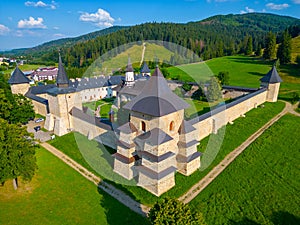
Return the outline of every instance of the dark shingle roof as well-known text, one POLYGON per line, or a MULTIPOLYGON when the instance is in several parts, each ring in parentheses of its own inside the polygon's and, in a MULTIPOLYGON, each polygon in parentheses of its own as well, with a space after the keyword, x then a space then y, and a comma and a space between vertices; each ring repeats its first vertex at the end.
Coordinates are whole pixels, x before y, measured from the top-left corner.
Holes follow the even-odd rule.
POLYGON ((97 118, 93 116, 87 114, 82 111, 82 110, 75 107, 74 106, 70 112, 70 114, 74 117, 83 120, 85 122, 92 124, 109 131, 113 129, 112 128, 111 124, 104 123, 102 122, 97 118))
POLYGON ((193 128, 193 125, 189 122, 185 120, 184 119, 181 125, 179 130, 180 132, 180 134, 186 134, 196 130, 194 126, 193 128))
POLYGON ((30 81, 18 67, 18 65, 13 72, 9 80, 8 81, 9 84, 16 84, 29 83, 30 81))
POLYGON ((69 84, 69 80, 66 73, 63 65, 62 62, 60 54, 59 53, 59 58, 58 71, 57 75, 56 82, 58 86, 63 85, 67 85, 69 84))
POLYGON ((128 62, 126 68, 126 72, 133 72, 134 71, 131 63, 130 57, 128 57, 128 62))
POLYGON ((135 132, 137 132, 138 131, 136 127, 130 122, 126 123, 123 125, 119 127, 118 126, 118 130, 119 130, 124 133, 129 134, 135 132))
POLYGON ((124 106, 125 109, 142 113, 157 117, 166 115, 189 107, 189 104, 188 104, 171 91, 166 80, 165 79, 157 66, 153 74, 150 78, 146 83, 140 94, 131 101, 124 106))
POLYGON ((143 73, 150 73, 150 70, 146 62, 145 61, 142 67, 140 72, 143 73))
POLYGON ((282 80, 279 75, 277 71, 275 66, 273 66, 271 70, 262 78, 260 80, 261 82, 270 83, 278 83, 282 82, 282 80))
POLYGON ((171 140, 173 140, 174 139, 162 130, 158 128, 155 128, 142 134, 137 137, 137 139, 141 141, 145 141, 151 145, 154 146, 160 145, 167 142, 171 140))
POLYGON ((79 91, 89 89, 104 87, 112 86, 113 85, 117 85, 123 82, 122 81, 123 76, 100 76, 98 77, 84 78, 79 81, 79 80, 70 81, 69 86, 73 88, 75 88, 79 91))
POLYGON ((137 80, 134 84, 133 86, 123 86, 121 90, 118 92, 121 94, 127 94, 135 96, 139 95, 143 89, 146 83, 146 80, 137 80))
POLYGON ((48 100, 38 96, 34 93, 33 94, 33 90, 32 88, 34 87, 31 87, 25 95, 26 97, 38 102, 39 102, 45 105, 48 105, 48 100))
POLYGON ((47 84, 49 85, 34 86, 30 87, 30 92, 35 95, 47 93, 48 91, 49 90, 57 86, 54 84, 47 84))

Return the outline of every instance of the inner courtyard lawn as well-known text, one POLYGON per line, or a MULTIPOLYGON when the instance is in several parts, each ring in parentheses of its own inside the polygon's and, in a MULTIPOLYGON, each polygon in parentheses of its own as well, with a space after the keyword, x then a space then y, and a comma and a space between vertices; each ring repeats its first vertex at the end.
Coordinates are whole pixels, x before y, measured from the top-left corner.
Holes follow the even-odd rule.
MULTIPOLYGON (((223 127, 217 135, 211 135, 200 142, 199 151, 203 152, 202 161, 202 167, 197 171, 188 177, 182 175, 178 173, 176 175, 176 186, 163 195, 159 198, 153 195, 140 187, 116 184, 114 185, 116 186, 124 191, 136 200, 147 205, 152 205, 159 199, 169 196, 178 198, 201 179, 229 153, 237 147, 256 131, 277 114, 284 108, 284 102, 278 102, 276 103, 265 103, 264 107, 260 107, 247 113, 245 118, 240 118, 234 121, 234 125, 228 125, 225 130, 223 127), (213 161, 211 162, 212 153, 219 143, 221 143, 220 149, 217 153, 213 161), (225 132, 224 140, 222 140, 223 134, 224 130, 225 132)), ((112 157, 106 157, 107 161, 105 163, 105 157, 101 157, 101 155, 106 154, 112 150, 105 151, 96 141, 90 141, 82 135, 77 133, 71 133, 61 137, 59 137, 49 142, 54 146, 88 169, 99 175, 103 178, 103 174, 108 173, 110 177, 112 173, 112 157), (80 141, 80 146, 85 146, 80 152, 76 141, 80 141), (91 158, 92 164, 86 162, 85 158, 91 158), (95 158, 101 159, 101 163, 95 163, 95 158), (102 168, 105 169, 105 173, 98 171, 102 168)), ((114 177, 114 179, 119 179, 119 177, 114 177)))
POLYGON ((26 184, 21 182, 19 189, 15 191, 12 187, 12 182, 7 182, 4 186, 0 186, 0 224, 27 224, 31 225, 36 224, 118 224, 148 224, 145 218, 135 213, 101 190, 98 190, 94 184, 84 178, 78 173, 43 148, 38 148, 37 154, 38 171, 31 182, 26 184))
POLYGON ((229 224, 270 224, 285 225, 300 224, 300 213, 299 209, 300 201, 299 193, 300 181, 299 170, 300 154, 300 139, 296 137, 300 132, 300 118, 293 115, 285 115, 254 142, 222 173, 205 189, 193 200, 189 204, 194 208, 202 212, 208 225, 229 224))

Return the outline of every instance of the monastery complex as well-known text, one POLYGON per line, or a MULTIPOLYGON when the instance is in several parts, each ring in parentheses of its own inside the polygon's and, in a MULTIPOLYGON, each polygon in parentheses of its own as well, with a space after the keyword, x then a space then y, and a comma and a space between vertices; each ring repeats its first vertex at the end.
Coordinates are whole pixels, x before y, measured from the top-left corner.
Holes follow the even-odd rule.
POLYGON ((46 116, 45 129, 52 131, 56 135, 61 136, 73 131, 81 133, 90 139, 94 139, 109 147, 116 149, 114 156, 114 172, 129 180, 136 179, 139 186, 158 196, 172 188, 175 184, 175 173, 178 172, 186 176, 190 175, 200 167, 201 159, 201 153, 197 151, 197 147, 201 140, 212 133, 217 133, 218 129, 240 117, 250 110, 266 102, 276 102, 280 85, 282 81, 274 67, 262 78, 259 89, 235 88, 248 93, 225 105, 220 106, 207 113, 190 120, 184 120, 184 110, 191 106, 172 92, 170 86, 158 67, 157 67, 151 76, 148 66, 144 64, 140 75, 135 75, 129 59, 125 76, 103 76, 73 80, 68 78, 60 57, 56 84, 40 86, 30 86, 29 81, 20 69, 16 67, 9 80, 11 87, 12 93, 24 95, 32 100, 36 113, 46 116), (94 101, 104 98, 117 97, 117 107, 122 108, 130 112, 127 121, 122 124, 115 123, 115 115, 111 111, 110 120, 103 121, 99 117, 88 114, 81 103, 94 101))

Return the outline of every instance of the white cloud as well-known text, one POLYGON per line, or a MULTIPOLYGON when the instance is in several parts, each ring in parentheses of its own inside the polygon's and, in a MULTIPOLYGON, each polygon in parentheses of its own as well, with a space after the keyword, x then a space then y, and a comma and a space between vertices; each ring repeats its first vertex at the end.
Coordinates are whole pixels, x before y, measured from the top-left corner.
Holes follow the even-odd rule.
POLYGON ((0 35, 4 35, 8 33, 9 33, 10 29, 4 25, 0 24, 0 35))
POLYGON ((45 8, 45 7, 49 8, 53 10, 56 9, 57 4, 56 3, 55 1, 52 1, 51 4, 47 4, 42 1, 34 2, 30 1, 26 1, 24 4, 26 5, 24 6, 33 7, 40 7, 45 8))
POLYGON ((300 0, 294 0, 292 1, 296 4, 300 4, 300 0))
POLYGON ((66 37, 66 35, 65 34, 57 33, 52 35, 54 36, 52 37, 59 38, 66 37))
POLYGON ((281 4, 268 3, 267 5, 266 3, 266 7, 270 8, 268 9, 277 10, 281 10, 289 7, 289 4, 285 3, 281 4))
POLYGON ((38 28, 45 29, 46 27, 43 23, 43 18, 38 17, 36 20, 32 17, 29 17, 29 20, 25 19, 24 20, 20 20, 18 23, 18 28, 27 28, 31 29, 34 28, 38 28))
POLYGON ((100 8, 99 8, 97 12, 96 13, 92 13, 82 12, 79 18, 80 21, 89 22, 91 22, 95 24, 96 26, 101 27, 108 27, 113 26, 113 24, 115 20, 116 19, 112 18, 108 12, 100 8))
POLYGON ((52 28, 55 30, 59 30, 59 27, 56 26, 52 28))
POLYGON ((241 10, 240 13, 242 14, 251 13, 255 12, 255 10, 250 8, 248 7, 249 6, 245 7, 245 10, 241 10))

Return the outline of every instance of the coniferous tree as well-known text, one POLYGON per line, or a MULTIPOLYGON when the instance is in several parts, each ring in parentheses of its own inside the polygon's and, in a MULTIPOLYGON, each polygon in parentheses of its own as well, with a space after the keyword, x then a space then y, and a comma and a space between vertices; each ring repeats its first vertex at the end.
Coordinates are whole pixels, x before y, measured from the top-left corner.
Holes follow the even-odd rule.
POLYGON ((266 44, 263 56, 263 58, 270 60, 270 59, 274 59, 276 54, 275 55, 276 51, 276 38, 275 34, 274 34, 271 32, 269 32, 266 38, 266 44))
POLYGON ((291 62, 291 47, 292 49, 291 42, 291 37, 287 30, 283 33, 282 38, 282 42, 279 46, 277 53, 277 57, 280 61, 281 64, 286 64, 290 62, 291 62))
POLYGON ((247 44, 245 54, 248 55, 252 55, 253 51, 253 40, 251 36, 250 35, 247 41, 247 44))
POLYGON ((262 45, 259 43, 255 52, 256 57, 257 56, 261 56, 262 54, 262 45))

